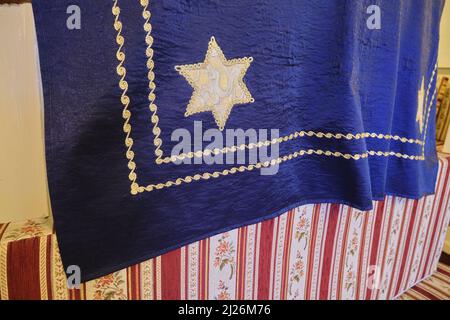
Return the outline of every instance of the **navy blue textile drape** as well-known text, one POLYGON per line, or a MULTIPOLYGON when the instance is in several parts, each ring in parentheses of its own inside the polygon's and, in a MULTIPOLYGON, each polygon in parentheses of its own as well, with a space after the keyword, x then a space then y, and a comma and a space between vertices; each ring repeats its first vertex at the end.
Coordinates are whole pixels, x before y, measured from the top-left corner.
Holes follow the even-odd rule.
POLYGON ((418 198, 434 192, 437 167, 434 136, 436 69, 440 18, 444 0, 227 0, 100 0, 34 0, 33 4, 38 38, 45 106, 46 151, 51 199, 57 234, 64 265, 80 265, 83 281, 95 278, 214 234, 273 217, 301 204, 330 202, 347 204, 362 210, 370 209, 374 200, 390 195, 418 198), (244 161, 237 160, 244 153, 244 161))

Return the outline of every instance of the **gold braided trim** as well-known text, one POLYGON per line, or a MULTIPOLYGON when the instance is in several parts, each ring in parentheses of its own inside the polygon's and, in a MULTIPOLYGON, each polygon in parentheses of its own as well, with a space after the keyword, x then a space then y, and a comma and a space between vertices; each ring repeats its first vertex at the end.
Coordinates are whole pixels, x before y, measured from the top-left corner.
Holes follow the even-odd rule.
POLYGON ((114 27, 117 32, 116 41, 119 47, 116 53, 116 57, 119 62, 119 64, 116 69, 117 74, 121 77, 119 82, 119 86, 122 90, 121 101, 124 107, 122 114, 123 119, 125 120, 123 128, 124 133, 126 133, 125 144, 127 148, 126 155, 128 162, 128 167, 130 171, 129 178, 132 183, 131 188, 136 191, 137 185, 136 181, 137 177, 135 172, 136 168, 136 165, 134 161, 134 152, 132 151, 133 141, 131 137, 131 130, 132 130, 130 122, 131 116, 131 112, 128 110, 130 102, 130 98, 127 94, 128 88, 128 84, 125 80, 126 74, 126 69, 124 66, 125 54, 122 50, 125 40, 121 33, 122 31, 122 23, 119 19, 120 13, 120 9, 117 5, 118 0, 115 0, 112 10, 113 15, 115 16, 114 27))
POLYGON ((52 290, 52 294, 53 300, 67 300, 69 295, 67 284, 67 279, 61 258, 56 236, 52 234, 51 239, 51 268, 52 290))
POLYGON ((183 178, 179 178, 175 180, 171 180, 164 183, 152 184, 145 187, 141 186, 136 190, 140 193, 147 191, 150 192, 156 189, 161 189, 201 180, 208 180, 212 178, 217 178, 242 172, 251 171, 255 169, 267 168, 273 165, 277 165, 307 155, 315 155, 331 157, 343 158, 347 160, 354 160, 356 161, 368 158, 370 156, 387 157, 391 156, 408 160, 419 161, 425 160, 422 156, 408 155, 391 151, 369 151, 359 154, 354 154, 342 153, 337 151, 321 150, 307 149, 309 150, 301 150, 288 155, 286 155, 270 161, 262 162, 245 166, 235 167, 221 171, 211 172, 213 173, 208 172, 201 174, 196 174, 193 176, 187 176, 183 178))
POLYGON ((337 133, 338 134, 309 131, 300 131, 281 137, 256 143, 244 144, 238 145, 240 146, 225 147, 221 149, 217 148, 212 150, 208 149, 202 151, 190 152, 163 158, 162 163, 169 163, 188 158, 200 157, 213 155, 224 154, 230 152, 236 152, 240 150, 259 148, 281 143, 305 137, 313 137, 329 139, 344 140, 358 140, 368 138, 372 138, 390 140, 400 141, 404 143, 423 145, 423 141, 416 139, 409 139, 401 137, 397 135, 390 135, 371 133, 345 134, 337 133))
POLYGON ((434 81, 437 76, 437 71, 438 67, 437 62, 432 73, 431 79, 427 89, 426 98, 426 103, 428 103, 427 113, 426 117, 426 121, 424 131, 424 135, 423 139, 424 143, 422 145, 422 157, 426 158, 425 157, 425 142, 427 137, 428 125, 432 107, 437 94, 437 90, 436 85, 432 96, 432 97, 430 101, 428 101, 429 95, 432 85, 434 81))
POLYGON ((48 237, 44 236, 39 238, 39 263, 40 285, 40 290, 41 300, 48 300, 47 274, 47 243, 48 237))
POLYGON ((249 57, 237 58, 228 60, 225 56, 221 48, 218 44, 214 36, 212 36, 209 42, 208 47, 204 61, 200 63, 180 65, 175 66, 175 70, 179 72, 180 75, 184 77, 193 89, 193 93, 189 102, 185 113, 185 117, 201 112, 210 111, 213 115, 216 123, 220 131, 223 131, 232 109, 237 105, 242 104, 254 103, 255 101, 244 81, 244 78, 248 69, 253 61, 253 57, 249 57), (217 53, 219 61, 223 67, 228 67, 240 65, 241 67, 238 77, 235 79, 238 83, 237 87, 241 89, 242 97, 233 96, 230 102, 226 103, 222 106, 225 110, 224 114, 220 115, 212 105, 204 104, 201 106, 197 105, 196 100, 202 92, 202 90, 198 84, 195 75, 202 70, 206 70, 214 64, 212 61, 212 51, 217 53))
MULTIPOLYGON (((152 47, 154 39, 151 34, 152 30, 152 26, 150 22, 151 13, 148 9, 149 4, 149 0, 140 0, 141 5, 143 8, 142 16, 145 20, 144 29, 147 33, 145 39, 147 46, 146 52, 147 60, 148 77, 149 85, 150 92, 148 96, 149 103, 149 107, 151 114, 151 121, 153 125, 153 133, 154 137, 153 142, 155 147, 156 163, 159 164, 163 163, 161 159, 163 155, 163 151, 161 149, 162 143, 162 139, 160 138, 161 130, 159 126, 159 118, 157 114, 157 105, 154 103, 156 98, 155 89, 156 89, 156 85, 154 81, 155 75, 153 71, 154 65, 153 57, 154 53, 152 47)), ((116 0, 114 6, 116 6, 117 2, 116 0)))
MULTIPOLYGON (((424 140, 408 138, 397 135, 393 135, 367 132, 363 133, 336 133, 308 131, 300 131, 286 135, 277 139, 262 141, 257 143, 243 144, 238 146, 226 147, 219 149, 206 149, 202 151, 183 153, 179 155, 167 157, 163 157, 162 143, 161 134, 161 130, 159 126, 159 118, 157 114, 158 109, 155 103, 156 95, 154 92, 156 88, 155 79, 155 75, 153 71, 154 65, 153 57, 154 53, 152 47, 154 40, 151 35, 152 27, 150 20, 152 13, 148 10, 149 0, 140 0, 143 11, 142 15, 145 20, 144 29, 147 32, 146 37, 147 48, 146 50, 149 86, 150 92, 148 96, 149 104, 149 108, 152 114, 151 119, 153 126, 154 141, 156 158, 155 161, 158 164, 169 163, 188 158, 200 157, 207 156, 212 154, 217 155, 240 150, 258 148, 275 144, 286 142, 300 138, 309 137, 344 140, 357 140, 369 138, 384 140, 392 140, 399 141, 403 143, 416 144, 424 146, 424 140)), ((431 87, 432 80, 428 87, 428 94, 431 87)), ((181 70, 179 65, 177 71, 181 70)), ((188 67, 191 65, 181 66, 188 67)), ((190 85, 195 88, 193 84, 190 85)))
MULTIPOLYGON (((145 187, 141 186, 137 183, 136 165, 134 161, 134 152, 132 151, 133 141, 131 137, 131 123, 130 125, 131 113, 129 110, 130 99, 127 94, 128 88, 128 84, 125 79, 126 75, 126 69, 124 66, 125 54, 122 50, 125 40, 121 33, 122 31, 122 24, 119 19, 120 13, 120 9, 117 4, 119 0, 114 0, 112 12, 115 17, 114 27, 117 32, 116 41, 119 46, 116 55, 119 63, 116 69, 118 75, 120 76, 119 85, 122 91, 121 100, 123 107, 123 119, 125 120, 123 129, 126 134, 125 145, 127 147, 126 156, 128 160, 128 167, 130 170, 129 179, 131 182, 131 194, 134 195, 148 191, 152 191, 156 189, 161 189, 201 180, 207 180, 241 172, 251 171, 257 169, 283 163, 296 158, 307 155, 316 155, 341 158, 349 160, 359 160, 367 158, 370 156, 394 157, 417 161, 421 161, 426 160, 424 156, 409 155, 390 151, 386 152, 382 151, 370 151, 360 154, 345 154, 340 152, 324 150, 301 150, 285 156, 280 157, 271 161, 262 162, 209 173, 197 174, 193 176, 187 176, 163 183, 151 184, 145 187)), ((334 134, 318 133, 311 131, 307 131, 304 135, 321 137, 322 138, 350 139, 363 138, 367 134, 334 134)), ((404 142, 413 143, 410 139, 394 136, 371 133, 367 136, 382 139, 394 139, 404 142)), ((144 8, 143 16, 147 19, 145 24, 149 24, 150 12, 147 11, 149 0, 140 0, 144 8)), ((295 138, 295 132, 289 140, 290 135, 282 138, 285 141, 291 140, 295 138)), ((156 113, 157 109, 156 105, 151 104, 151 109, 156 113)), ((159 119, 157 116, 153 123, 157 126, 159 119)), ((153 51, 146 51, 152 53, 147 55, 151 60, 152 58, 153 51)), ((151 32, 151 27, 144 27, 147 32, 151 32)), ((153 66, 153 60, 146 65, 153 66)), ((297 132, 297 137, 300 137, 301 132, 297 132)), ((155 131, 160 133, 160 129, 155 131)), ((158 163, 162 163, 161 158, 158 163)), ((154 78, 154 73, 153 76, 148 78, 154 78)), ((152 98, 156 98, 153 94, 152 98)), ((147 42, 152 42, 152 39, 147 42)))
POLYGON ((8 245, 7 243, 3 243, 1 244, 0 245, 0 292, 1 300, 9 300, 8 285, 8 281, 7 260, 7 255, 8 245))

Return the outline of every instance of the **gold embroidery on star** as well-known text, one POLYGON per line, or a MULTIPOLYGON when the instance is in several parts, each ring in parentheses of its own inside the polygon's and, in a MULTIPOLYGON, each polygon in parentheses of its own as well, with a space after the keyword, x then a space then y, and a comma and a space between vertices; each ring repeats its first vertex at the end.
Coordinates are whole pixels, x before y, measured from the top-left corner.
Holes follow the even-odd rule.
POLYGON ((185 113, 185 117, 202 112, 212 112, 219 129, 223 130, 233 107, 239 104, 253 103, 254 100, 243 79, 254 58, 249 57, 227 60, 221 49, 217 43, 214 37, 211 37, 204 62, 195 64, 176 66, 175 68, 188 82, 194 90, 191 98, 185 113))

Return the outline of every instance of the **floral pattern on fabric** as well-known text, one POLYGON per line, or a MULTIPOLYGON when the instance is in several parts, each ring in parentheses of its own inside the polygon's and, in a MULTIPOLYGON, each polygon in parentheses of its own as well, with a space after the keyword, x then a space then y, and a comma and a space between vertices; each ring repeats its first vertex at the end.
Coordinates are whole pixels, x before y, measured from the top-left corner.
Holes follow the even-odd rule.
POLYGON ((296 226, 295 239, 297 239, 300 243, 300 241, 304 240, 305 244, 305 249, 308 242, 308 240, 309 234, 308 234, 310 227, 310 222, 307 217, 305 211, 303 211, 299 221, 296 226))
POLYGON ((218 292, 216 299, 217 300, 230 300, 230 296, 229 289, 226 285, 221 279, 217 288, 218 292))
POLYGON ((50 216, 44 218, 30 219, 23 222, 19 222, 11 223, 7 228, 2 238, 1 237, 1 242, 8 242, 21 240, 30 238, 43 236, 52 234, 52 228, 53 222, 50 216))
POLYGON ((302 255, 300 251, 297 251, 296 258, 296 262, 291 266, 290 273, 289 284, 290 282, 289 288, 289 292, 291 296, 292 294, 292 290, 293 284, 294 282, 299 283, 301 279, 305 276, 305 267, 302 255))
POLYGON ((210 280, 209 284, 211 289, 211 293, 210 298, 216 300, 231 300, 236 299, 236 290, 237 280, 236 267, 238 263, 236 245, 238 242, 238 233, 235 231, 230 231, 216 236, 211 239, 211 261, 210 280))
POLYGON ((122 286, 125 285, 125 281, 119 271, 95 280, 93 287, 95 290, 93 300, 126 300, 127 298, 126 294, 122 286))

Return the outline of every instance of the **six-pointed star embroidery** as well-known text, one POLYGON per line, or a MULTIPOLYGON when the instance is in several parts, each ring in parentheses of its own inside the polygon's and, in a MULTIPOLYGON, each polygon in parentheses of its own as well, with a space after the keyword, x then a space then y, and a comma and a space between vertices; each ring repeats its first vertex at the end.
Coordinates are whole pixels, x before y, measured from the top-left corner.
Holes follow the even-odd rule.
POLYGON ((194 90, 185 114, 186 117, 196 113, 209 111, 213 113, 216 122, 220 130, 223 130, 232 109, 235 105, 240 104, 253 103, 254 101, 243 79, 253 59, 252 57, 246 57, 237 59, 227 60, 214 37, 211 37, 205 59, 203 63, 178 66, 174 67, 179 73, 185 77, 194 90))

